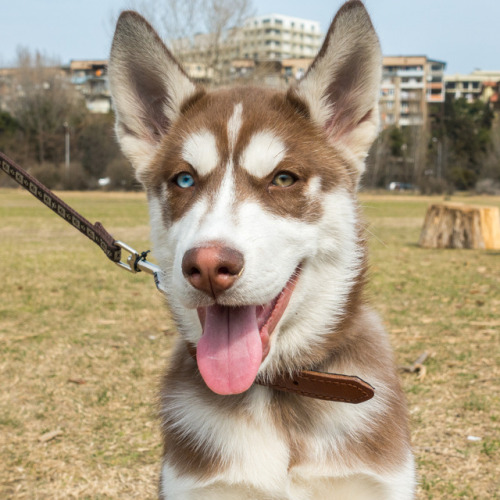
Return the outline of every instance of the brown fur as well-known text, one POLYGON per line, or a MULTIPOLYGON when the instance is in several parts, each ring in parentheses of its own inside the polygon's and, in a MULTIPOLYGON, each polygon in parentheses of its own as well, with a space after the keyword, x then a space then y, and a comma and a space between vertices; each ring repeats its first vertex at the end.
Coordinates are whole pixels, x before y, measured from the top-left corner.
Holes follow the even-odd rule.
POLYGON ((212 94, 199 93, 193 101, 184 106, 182 115, 163 140, 153 163, 142 179, 148 189, 157 191, 164 182, 169 188, 168 217, 167 224, 175 222, 202 196, 208 193, 213 201, 225 171, 225 166, 230 160, 224 152, 229 150, 227 140, 227 123, 236 104, 242 102, 244 110, 244 120, 233 155, 235 181, 238 186, 238 200, 253 198, 278 216, 293 217, 310 222, 316 222, 322 215, 320 204, 311 200, 306 194, 308 180, 315 176, 320 176, 322 191, 330 191, 340 184, 355 189, 353 170, 342 157, 326 140, 323 132, 306 117, 297 112, 297 102, 287 95, 257 88, 245 88, 219 91, 212 94), (238 163, 253 134, 263 130, 271 130, 283 140, 287 149, 287 155, 271 174, 262 180, 249 174, 238 163), (187 136, 197 131, 207 129, 215 135, 221 162, 214 172, 202 177, 181 157, 182 146, 187 136), (298 181, 287 189, 272 187, 266 188, 276 173, 284 170, 297 175, 298 181), (187 170, 195 179, 195 186, 188 189, 178 188, 173 181, 174 175, 187 170), (280 128, 276 129, 276 123, 281 123, 280 128))
MULTIPOLYGON (((178 342, 162 384, 160 407, 164 445, 164 462, 172 475, 203 480, 231 475, 231 456, 238 457, 243 439, 235 434, 234 441, 220 444, 207 428, 190 422, 180 429, 178 419, 182 412, 195 409, 200 419, 206 410, 220 419, 223 441, 228 424, 263 432, 263 425, 277 433, 277 441, 286 445, 289 476, 308 467, 329 466, 362 475, 367 470, 380 477, 381 483, 399 473, 412 480, 406 409, 386 335, 366 303, 367 250, 361 214, 351 217, 355 236, 325 211, 334 193, 342 203, 348 197, 354 200, 366 153, 376 133, 378 88, 380 77, 380 48, 370 20, 360 0, 350 0, 340 10, 329 29, 324 45, 303 80, 285 93, 250 87, 206 91, 193 85, 146 21, 126 14, 113 44, 110 75, 117 106, 117 130, 123 148, 133 162, 150 196, 159 200, 165 229, 178 221, 202 198, 213 208, 227 168, 231 168, 235 186, 235 204, 251 200, 263 208, 263 222, 286 219, 294 230, 296 220, 332 230, 318 246, 326 263, 309 254, 299 264, 304 272, 314 259, 314 277, 321 282, 319 264, 336 271, 335 280, 345 271, 348 280, 337 287, 332 281, 332 293, 347 294, 346 302, 333 302, 339 314, 324 300, 332 315, 315 324, 331 326, 322 337, 302 336, 288 327, 298 319, 289 314, 271 336, 268 363, 257 377, 272 378, 278 373, 304 369, 363 376, 376 387, 373 401, 361 404, 359 412, 332 403, 255 386, 240 395, 222 396, 212 393, 204 383, 184 340, 178 342), (284 144, 286 150, 278 165, 262 178, 248 172, 242 162, 254 134, 268 131, 284 144), (219 164, 204 176, 183 159, 183 146, 190 135, 207 130, 215 137, 219 164), (355 258, 341 260, 336 268, 332 263, 340 255, 326 246, 337 238, 336 230, 349 252, 356 246, 355 258), (236 138, 228 128, 238 104, 242 104, 241 125, 236 138), (181 189, 174 181, 179 172, 189 172, 194 178, 194 186, 181 189), (280 171, 290 173, 296 181, 286 188, 271 183, 280 171), (287 347, 285 335, 291 331, 297 337, 287 347), (261 421, 255 407, 270 417, 268 422, 261 421), (224 455, 224 445, 238 451, 224 455), (350 426, 349 417, 362 419, 350 426), (318 464, 318 449, 325 453, 318 464), (307 345, 303 339, 319 339, 307 345), (317 446, 319 438, 326 450, 317 446)), ((183 335, 190 338, 181 317, 185 311, 171 311, 183 335)), ((301 301, 320 296, 306 284, 301 301)), ((213 487, 227 493, 234 485, 224 485, 224 478, 213 487)), ((192 498, 201 498, 212 486, 194 493, 192 498)), ((225 209, 229 219, 238 211, 231 206, 225 209)), ((302 242, 299 237, 290 248, 295 252, 302 242)), ((307 307, 299 302, 296 310, 306 314, 307 307)), ((235 491, 247 488, 244 479, 235 491)), ((379 487, 368 483, 370 493, 379 487)), ((289 256, 293 268, 298 264, 289 256)))

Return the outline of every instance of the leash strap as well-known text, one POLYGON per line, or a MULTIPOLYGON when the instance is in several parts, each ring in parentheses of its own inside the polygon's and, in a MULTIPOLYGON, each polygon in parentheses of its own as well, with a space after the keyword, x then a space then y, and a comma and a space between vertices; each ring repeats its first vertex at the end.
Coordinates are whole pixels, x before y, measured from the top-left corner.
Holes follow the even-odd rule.
POLYGON ((97 244, 109 259, 117 264, 120 260, 121 256, 121 248, 116 244, 114 239, 105 229, 99 221, 93 224, 73 209, 31 175, 4 154, 0 152, 1 169, 13 179, 22 187, 28 191, 36 198, 92 241, 97 244))

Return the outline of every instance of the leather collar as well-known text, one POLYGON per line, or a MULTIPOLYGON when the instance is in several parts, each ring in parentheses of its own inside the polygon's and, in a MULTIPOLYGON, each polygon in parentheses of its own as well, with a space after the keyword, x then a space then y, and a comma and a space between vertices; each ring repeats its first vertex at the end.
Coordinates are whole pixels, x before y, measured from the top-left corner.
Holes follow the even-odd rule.
MULTIPOLYGON (((308 397, 330 401, 350 403, 353 404, 361 403, 370 400, 374 395, 375 390, 371 385, 356 376, 329 373, 307 370, 302 370, 292 376, 288 375, 283 375, 275 377, 272 381, 268 382, 256 380, 257 384, 269 387, 275 390, 293 393, 308 397)), ((187 348, 191 356, 196 360, 196 348, 193 344, 188 343, 187 348)))

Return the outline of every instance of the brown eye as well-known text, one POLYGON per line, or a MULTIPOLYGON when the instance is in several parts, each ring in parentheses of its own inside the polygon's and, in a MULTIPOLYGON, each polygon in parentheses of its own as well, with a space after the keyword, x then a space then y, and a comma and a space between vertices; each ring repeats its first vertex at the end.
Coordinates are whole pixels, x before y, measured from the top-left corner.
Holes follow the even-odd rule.
POLYGON ((276 186, 285 188, 290 186, 294 184, 295 183, 297 179, 294 175, 287 172, 280 172, 272 179, 272 184, 276 186))

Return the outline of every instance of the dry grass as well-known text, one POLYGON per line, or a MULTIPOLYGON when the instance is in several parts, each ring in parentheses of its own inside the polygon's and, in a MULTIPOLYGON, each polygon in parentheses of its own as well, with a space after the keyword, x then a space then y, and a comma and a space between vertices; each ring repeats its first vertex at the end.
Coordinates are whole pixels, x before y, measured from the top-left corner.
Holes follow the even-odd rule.
MULTIPOLYGON (((2 271, 0 310, 0 499, 77 499, 156 498, 160 445, 155 403, 157 382, 167 358, 173 331, 159 295, 148 275, 130 275, 115 268, 98 249, 25 192, 0 190, 0 267, 2 271)), ((431 353, 423 380, 412 374, 401 375, 410 405, 414 445, 419 464, 421 483, 418 499, 488 499, 499 498, 500 428, 500 331, 499 252, 423 250, 415 246, 429 198, 363 195, 363 200, 372 235, 372 299, 385 318, 400 364, 410 364, 424 351, 431 353), (469 441, 468 436, 480 437, 480 441, 469 441)), ((142 194, 65 193, 62 197, 91 220, 101 220, 114 236, 142 250, 148 247, 147 205, 142 194)), ((500 198, 470 199, 473 203, 500 205, 500 198)))

